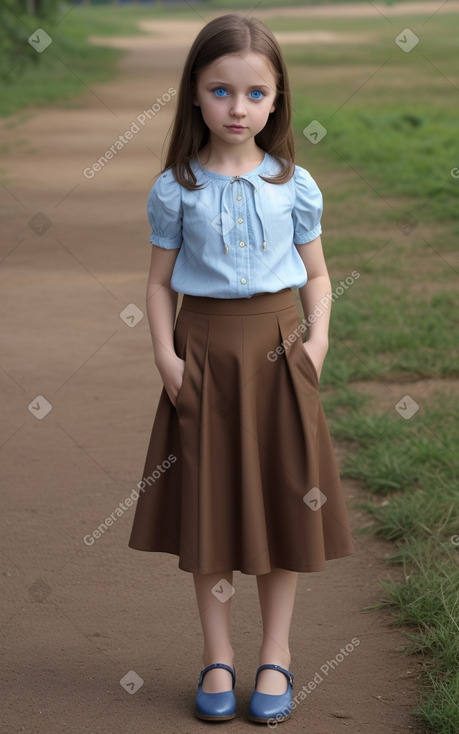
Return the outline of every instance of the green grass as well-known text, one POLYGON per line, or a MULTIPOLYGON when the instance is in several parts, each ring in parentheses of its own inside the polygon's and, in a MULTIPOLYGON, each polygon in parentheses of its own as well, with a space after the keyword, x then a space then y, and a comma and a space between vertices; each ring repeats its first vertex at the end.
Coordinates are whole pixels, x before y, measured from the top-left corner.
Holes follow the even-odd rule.
MULTIPOLYGON (((311 31, 320 28, 343 34, 361 32, 363 41, 370 35, 372 44, 307 44, 284 48, 293 82, 294 128, 299 163, 309 169, 325 191, 324 246, 334 291, 355 269, 360 277, 333 303, 330 333, 332 347, 323 369, 323 383, 337 387, 353 380, 385 379, 394 381, 430 377, 453 377, 458 375, 458 330, 457 249, 459 180, 450 175, 453 167, 459 168, 459 123, 456 112, 459 89, 459 79, 450 54, 459 46, 459 16, 451 15, 444 18, 397 19, 395 27, 378 18, 367 21, 316 20, 307 23, 311 31), (409 53, 402 52, 393 41, 400 28, 408 26, 419 35, 420 43, 409 53), (316 119, 328 130, 326 136, 315 146, 303 135, 303 128, 316 119)), ((292 23, 284 19, 270 26, 287 28, 292 23)), ((299 20, 294 26, 298 31, 306 25, 299 20)))
MULTIPOLYGON (((7 117, 22 110, 57 103, 61 105, 79 106, 93 83, 107 81, 113 78, 116 72, 116 63, 124 53, 120 50, 89 44, 87 40, 89 36, 124 35, 134 35, 139 32, 135 20, 145 17, 140 8, 130 9, 129 13, 113 12, 106 7, 92 7, 84 6, 62 11, 60 18, 52 25, 40 20, 40 26, 52 37, 52 43, 35 59, 36 63, 28 64, 20 74, 15 67, 4 68, 0 85, 0 117, 7 117)), ((24 18, 25 39, 36 29, 37 23, 33 18, 24 18)))
MULTIPOLYGON (((451 176, 451 170, 457 166, 458 156, 459 123, 455 109, 433 107, 419 98, 411 103, 398 104, 396 110, 387 104, 379 105, 369 103, 349 104, 339 112, 335 112, 337 105, 315 106, 312 112, 309 100, 303 98, 296 107, 300 120, 308 124, 311 118, 318 120, 327 130, 327 135, 320 144, 329 149, 329 155, 333 156, 337 166, 344 170, 350 168, 365 172, 380 197, 390 200, 397 196, 410 199, 412 215, 425 221, 441 221, 446 217, 450 219, 459 219, 459 209, 457 205, 459 181, 451 176)), ((387 216, 395 222, 400 214, 398 208, 388 206, 387 216)), ((400 74, 404 72, 394 69, 394 73, 400 74)))
MULTIPOLYGON (((399 389, 393 395, 393 405, 388 413, 363 413, 359 410, 348 411, 345 417, 334 419, 334 434, 337 439, 355 443, 359 450, 354 454, 349 454, 343 469, 343 476, 363 478, 370 492, 383 496, 394 491, 407 492, 416 489, 432 493, 417 500, 428 508, 424 515, 428 517, 432 510, 429 500, 434 504, 437 485, 443 493, 448 506, 455 500, 457 513, 451 519, 451 523, 456 522, 459 515, 459 493, 453 492, 457 469, 456 429, 459 417, 459 409, 452 397, 432 398, 409 419, 404 418, 393 408, 401 397, 399 389)), ((403 496, 403 502, 408 504, 407 518, 414 519, 409 497, 403 496)), ((452 534, 455 527, 448 525, 447 533, 452 534)), ((407 527, 401 535, 406 535, 407 527)))
POLYGON ((459 411, 457 398, 445 388, 423 401, 418 412, 406 421, 393 408, 402 395, 398 391, 393 400, 393 404, 385 413, 374 409, 369 399, 348 386, 324 401, 328 413, 333 416, 330 422, 333 435, 349 447, 341 475, 363 481, 371 496, 360 504, 371 519, 371 525, 355 530, 360 535, 373 530, 377 535, 394 543, 394 553, 386 559, 389 563, 402 565, 404 579, 400 582, 382 581, 383 594, 381 602, 372 608, 389 607, 395 611, 394 624, 405 626, 409 641, 403 652, 420 656, 424 675, 415 715, 436 734, 453 734, 459 730, 459 530, 457 522, 459 507, 457 447, 459 435, 458 425, 459 411))
POLYGON ((422 655, 424 670, 423 700, 415 715, 436 734, 451 734, 458 731, 459 723, 459 614, 458 589, 459 573, 457 569, 457 548, 452 551, 445 545, 442 559, 435 544, 419 541, 404 557, 405 578, 402 583, 385 582, 384 586, 386 598, 381 605, 396 606, 398 610, 397 623, 413 629, 409 634, 410 642, 405 653, 422 655))
MULTIPOLYGON (((324 366, 324 381, 337 385, 350 381, 386 378, 390 380, 429 377, 452 377, 458 374, 457 352, 459 312, 459 294, 453 283, 448 287, 442 286, 438 294, 412 295, 399 275, 392 281, 378 282, 378 273, 368 272, 365 267, 360 267, 361 277, 333 304, 330 332, 333 352, 329 356, 324 366)), ((340 282, 332 278, 332 288, 336 289, 340 282)))
POLYGON ((325 158, 333 160, 335 167, 344 171, 350 169, 362 173, 380 197, 389 201, 386 216, 394 222, 400 214, 393 197, 405 200, 414 216, 425 222, 459 218, 458 198, 459 180, 451 177, 451 170, 459 165, 459 121, 456 113, 459 90, 459 76, 454 60, 459 49, 459 15, 453 15, 441 19, 410 18, 398 20, 390 26, 376 19, 369 20, 364 27, 348 21, 320 22, 320 27, 345 35, 361 30, 362 40, 371 39, 371 50, 366 44, 307 44, 286 48, 287 59, 293 66, 297 65, 305 81, 296 84, 294 93, 295 129, 303 153, 318 163, 325 158), (419 36, 419 44, 408 54, 400 50, 393 40, 405 23, 419 36), (319 120, 328 133, 317 146, 312 146, 301 134, 312 119, 319 120), (329 77, 328 68, 340 67, 339 82, 329 77))
MULTIPOLYGON (((330 349, 322 372, 323 400, 333 435, 347 447, 342 475, 360 481, 370 494, 362 504, 370 523, 361 533, 372 532, 394 544, 388 562, 403 567, 403 582, 384 581, 381 604, 394 610, 394 623, 407 628, 406 653, 418 655, 422 662, 423 677, 415 714, 429 730, 438 734, 456 734, 459 730, 459 547, 451 540, 459 536, 459 501, 457 447, 459 442, 457 389, 447 381, 458 376, 458 327, 457 254, 459 181, 449 173, 459 165, 459 126, 456 110, 459 94, 459 76, 454 61, 459 43, 459 15, 451 15, 426 21, 426 17, 397 18, 392 26, 376 19, 366 22, 311 20, 309 30, 332 30, 338 33, 362 32, 362 42, 285 46, 293 89, 295 137, 299 164, 309 169, 325 193, 324 244, 333 290, 355 270, 361 275, 333 303, 330 331, 330 349), (409 390, 402 383, 425 379, 419 411, 409 420, 402 419, 394 406, 409 390), (394 44, 394 36, 407 26, 420 36, 419 46, 406 55, 394 44), (354 385, 355 381, 370 381, 390 405, 385 411, 354 385), (327 135, 315 146, 306 139, 302 131, 314 118, 326 127, 327 135), (445 380, 433 395, 428 389, 429 381, 445 380)), ((286 30, 290 21, 281 19, 269 25, 286 30)))

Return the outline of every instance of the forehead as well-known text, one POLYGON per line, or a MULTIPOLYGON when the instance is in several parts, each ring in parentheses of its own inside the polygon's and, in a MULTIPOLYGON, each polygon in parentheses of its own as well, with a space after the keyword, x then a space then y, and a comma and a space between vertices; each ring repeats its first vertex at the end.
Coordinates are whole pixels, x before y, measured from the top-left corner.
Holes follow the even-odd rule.
POLYGON ((276 85, 275 78, 271 65, 267 57, 251 52, 239 54, 230 54, 220 57, 207 66, 199 75, 203 83, 212 80, 227 81, 228 83, 237 82, 243 82, 249 85, 252 83, 264 83, 275 88, 276 85))

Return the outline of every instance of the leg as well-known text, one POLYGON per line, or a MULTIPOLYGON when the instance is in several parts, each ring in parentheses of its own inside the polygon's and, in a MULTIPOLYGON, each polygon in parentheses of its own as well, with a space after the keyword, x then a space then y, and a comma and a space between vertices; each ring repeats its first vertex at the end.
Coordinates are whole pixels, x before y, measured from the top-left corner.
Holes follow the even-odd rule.
MULTIPOLYGON (((233 651, 229 636, 231 596, 226 602, 220 601, 211 591, 212 587, 223 579, 232 585, 233 571, 225 573, 207 574, 193 574, 197 602, 204 638, 203 662, 205 667, 213 663, 221 662, 233 667, 233 651)), ((223 669, 215 669, 208 672, 204 677, 202 691, 210 693, 214 693, 231 690, 232 686, 232 679, 230 673, 223 669)))
MULTIPOLYGON (((289 634, 296 592, 297 572, 276 568, 269 573, 257 576, 257 583, 263 627, 263 638, 259 656, 259 664, 274 663, 288 669, 290 665, 289 634)), ((264 670, 259 675, 257 685, 257 691, 274 695, 284 693, 286 689, 286 679, 283 674, 273 670, 264 670)))

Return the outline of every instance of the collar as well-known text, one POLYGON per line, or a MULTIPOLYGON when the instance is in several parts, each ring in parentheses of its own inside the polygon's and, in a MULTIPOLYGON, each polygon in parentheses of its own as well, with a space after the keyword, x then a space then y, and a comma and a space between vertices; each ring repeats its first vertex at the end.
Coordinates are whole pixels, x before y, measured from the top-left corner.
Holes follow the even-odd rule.
MULTIPOLYGON (((241 176, 232 176, 218 173, 204 168, 200 163, 198 158, 194 161, 196 168, 193 172, 199 172, 205 177, 225 182, 221 191, 221 200, 220 211, 222 219, 221 224, 222 228, 223 240, 234 224, 228 229, 228 224, 233 221, 229 212, 229 203, 233 195, 232 186, 237 180, 250 189, 247 195, 253 197, 254 207, 261 226, 263 235, 262 242, 260 246, 263 251, 268 248, 268 242, 259 199, 258 192, 266 182, 261 179, 260 175, 270 176, 278 171, 278 165, 276 159, 268 153, 266 151, 262 162, 253 170, 241 176)), ((229 254, 229 245, 224 242, 224 250, 225 254, 229 254)))

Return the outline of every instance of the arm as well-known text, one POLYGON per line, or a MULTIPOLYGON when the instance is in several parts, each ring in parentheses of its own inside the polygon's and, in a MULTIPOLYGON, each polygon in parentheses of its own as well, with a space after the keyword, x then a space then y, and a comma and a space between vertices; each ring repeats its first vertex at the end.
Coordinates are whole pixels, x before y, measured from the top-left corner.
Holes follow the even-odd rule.
POLYGON ((176 355, 173 336, 178 294, 171 287, 170 282, 175 262, 179 249, 168 250, 152 245, 150 270, 147 283, 146 300, 147 312, 156 364, 167 393, 174 406, 182 381, 185 362, 176 355))
POLYGON ((308 324, 308 341, 304 343, 303 347, 310 357, 316 369, 319 378, 328 348, 328 332, 330 317, 331 295, 331 284, 322 248, 321 237, 317 238, 309 243, 301 245, 295 245, 306 268, 308 275, 308 281, 299 291, 305 318, 308 324), (321 313, 313 323, 309 323, 309 316, 314 313, 314 309, 318 304, 320 307, 321 313), (324 309, 320 305, 321 299, 325 299, 329 307, 324 309))

